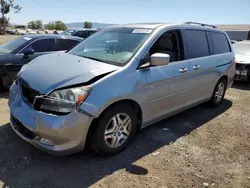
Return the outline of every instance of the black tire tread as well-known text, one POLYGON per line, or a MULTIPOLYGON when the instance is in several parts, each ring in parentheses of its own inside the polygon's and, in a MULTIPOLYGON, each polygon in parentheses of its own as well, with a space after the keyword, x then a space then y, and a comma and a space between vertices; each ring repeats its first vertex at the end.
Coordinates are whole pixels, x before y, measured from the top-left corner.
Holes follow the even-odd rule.
POLYGON ((128 104, 122 103, 113 106, 104 111, 101 115, 97 120, 93 126, 95 126, 94 127, 89 138, 89 142, 90 146, 98 155, 103 156, 111 156, 116 154, 122 151, 132 139, 136 132, 136 128, 137 122, 136 115, 134 109, 128 104), (130 117, 132 122, 132 126, 130 135, 128 139, 123 145, 118 148, 114 149, 106 147, 105 146, 103 137, 104 133, 103 132, 108 122, 115 114, 119 113, 120 112, 126 112, 130 117))
POLYGON ((209 102, 210 106, 211 107, 215 108, 220 106, 224 99, 224 97, 226 93, 227 82, 225 78, 221 78, 217 83, 214 89, 213 95, 212 96, 209 102), (218 103, 217 104, 214 100, 215 93, 218 86, 221 82, 224 82, 225 87, 224 94, 222 100, 218 103))

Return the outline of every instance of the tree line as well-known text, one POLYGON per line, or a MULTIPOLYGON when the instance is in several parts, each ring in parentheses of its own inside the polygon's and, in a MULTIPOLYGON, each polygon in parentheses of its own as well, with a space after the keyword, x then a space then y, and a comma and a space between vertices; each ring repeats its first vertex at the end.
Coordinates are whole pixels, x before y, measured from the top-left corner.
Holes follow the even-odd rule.
MULTIPOLYGON (((63 22, 59 20, 57 21, 51 21, 47 24, 45 25, 45 29, 52 30, 66 30, 67 28, 66 24, 63 22)), ((43 22, 41 20, 38 20, 34 21, 30 21, 28 24, 28 28, 33 29, 43 29, 43 22)), ((84 23, 84 28, 92 28, 92 22, 86 21, 84 23)))

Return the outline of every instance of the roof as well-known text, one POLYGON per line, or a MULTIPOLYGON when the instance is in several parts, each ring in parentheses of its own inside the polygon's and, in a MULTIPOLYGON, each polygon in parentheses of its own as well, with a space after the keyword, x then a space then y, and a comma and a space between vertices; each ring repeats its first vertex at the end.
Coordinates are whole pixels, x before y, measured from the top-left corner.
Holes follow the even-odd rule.
POLYGON ((64 39, 65 37, 65 39, 80 40, 78 41, 83 40, 82 38, 73 36, 69 36, 54 34, 37 34, 35 35, 24 35, 20 37, 28 37, 32 39, 36 39, 47 38, 57 39, 61 38, 64 39))
POLYGON ((184 26, 184 25, 189 27, 198 28, 208 28, 212 30, 219 30, 219 29, 212 25, 205 24, 201 23, 192 22, 191 21, 189 25, 187 21, 186 23, 173 24, 167 23, 143 23, 127 24, 115 25, 109 26, 109 28, 122 27, 140 28, 151 29, 156 29, 158 27, 163 26, 161 27, 176 26, 184 26), (201 26, 204 25, 206 26, 201 26))
POLYGON ((138 28, 153 29, 154 29, 160 26, 165 25, 169 25, 171 24, 157 23, 136 23, 132 24, 122 24, 109 26, 109 28, 121 27, 125 27, 138 28))

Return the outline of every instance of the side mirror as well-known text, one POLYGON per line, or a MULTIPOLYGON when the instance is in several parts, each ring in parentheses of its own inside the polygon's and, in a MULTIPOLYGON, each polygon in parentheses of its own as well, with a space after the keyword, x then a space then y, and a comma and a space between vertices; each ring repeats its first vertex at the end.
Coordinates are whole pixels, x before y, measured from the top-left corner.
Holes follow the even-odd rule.
POLYGON ((32 55, 36 52, 31 48, 26 49, 24 52, 23 50, 24 57, 26 57, 26 58, 30 55, 32 55))
POLYGON ((152 66, 159 66, 168 65, 170 60, 170 56, 168 54, 162 53, 154 53, 156 54, 152 54, 150 57, 150 62, 152 66))

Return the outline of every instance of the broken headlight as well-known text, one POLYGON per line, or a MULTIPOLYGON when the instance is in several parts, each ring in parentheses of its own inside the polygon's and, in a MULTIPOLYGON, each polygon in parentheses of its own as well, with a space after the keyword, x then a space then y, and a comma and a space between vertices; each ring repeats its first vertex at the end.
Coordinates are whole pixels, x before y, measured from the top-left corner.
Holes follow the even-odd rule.
POLYGON ((53 92, 47 96, 45 96, 42 98, 42 102, 40 108, 41 110, 50 112, 61 113, 65 114, 77 109, 81 103, 85 101, 85 100, 88 96, 91 90, 91 87, 87 86, 84 87, 74 88, 65 89, 61 90, 57 90, 53 92))

